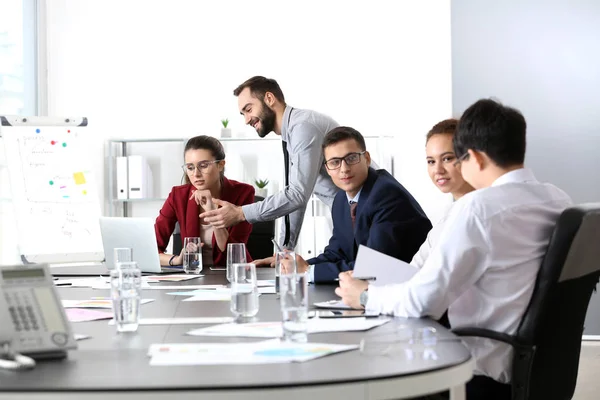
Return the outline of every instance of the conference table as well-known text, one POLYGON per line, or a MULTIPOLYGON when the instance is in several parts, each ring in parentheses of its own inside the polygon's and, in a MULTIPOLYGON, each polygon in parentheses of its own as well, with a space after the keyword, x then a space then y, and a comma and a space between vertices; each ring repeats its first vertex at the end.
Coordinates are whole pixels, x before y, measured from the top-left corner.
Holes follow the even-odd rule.
MULTIPOLYGON (((264 340, 255 338, 205 337, 186 335, 188 331, 208 325, 140 325, 136 333, 119 333, 106 320, 72 323, 74 333, 89 335, 89 339, 78 341, 78 349, 71 351, 66 359, 42 361, 31 371, 0 371, 0 399, 18 400, 23 399, 57 400, 84 399, 141 399, 145 400, 172 399, 287 399, 407 399, 448 390, 452 400, 465 400, 464 384, 472 378, 473 361, 467 348, 446 329, 432 320, 393 318, 390 322, 365 332, 344 332, 309 334, 309 343, 357 344, 364 338, 404 329, 434 327, 440 339, 427 357, 417 353, 409 357, 406 352, 369 355, 357 350, 339 353, 304 362, 250 365, 150 366, 147 353, 150 345, 169 343, 234 343, 264 340)), ((154 290, 144 289, 141 297, 155 300, 141 306, 141 318, 231 317, 228 301, 182 301, 186 297, 169 295, 172 290, 154 290)), ((253 321, 281 321, 279 300, 275 294, 262 294, 259 301, 260 309, 253 321)), ((57 287, 61 299, 82 300, 109 295, 108 289, 57 287)), ((203 271, 204 276, 189 281, 158 283, 153 285, 172 285, 227 284, 223 271, 203 271)), ((335 299, 334 285, 309 285, 310 303, 335 299)), ((258 279, 274 279, 273 269, 258 268, 258 279)))

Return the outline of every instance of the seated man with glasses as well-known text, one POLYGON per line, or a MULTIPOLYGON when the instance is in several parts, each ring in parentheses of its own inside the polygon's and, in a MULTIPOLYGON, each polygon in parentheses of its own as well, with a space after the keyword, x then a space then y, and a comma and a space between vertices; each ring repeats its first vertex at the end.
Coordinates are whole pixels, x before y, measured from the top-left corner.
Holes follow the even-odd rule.
POLYGON ((351 127, 337 127, 326 134, 322 145, 327 172, 340 190, 335 196, 332 208, 333 225, 333 234, 328 245, 322 254, 306 261, 297 255, 297 265, 298 273, 308 271, 312 282, 334 281, 340 272, 353 270, 358 246, 361 244, 396 258, 409 262, 425 239, 432 225, 418 203, 406 189, 391 175, 383 169, 377 170, 370 167, 371 158, 362 135, 351 127))
MULTIPOLYGON (((224 176, 225 154, 222 144, 215 138, 207 136, 196 136, 187 141, 184 151, 183 178, 186 184, 173 187, 155 222, 155 230, 160 256, 161 266, 182 265, 182 254, 164 254, 168 243, 177 222, 179 222, 182 243, 186 237, 201 237, 203 266, 224 266, 226 262, 226 249, 228 243, 247 243, 252 227, 247 221, 228 228, 215 227, 198 217, 202 212, 214 210, 218 207, 212 199, 224 200, 239 206, 254 203, 254 186, 228 179, 224 176)), ((247 261, 251 261, 250 253, 246 253, 247 261)))

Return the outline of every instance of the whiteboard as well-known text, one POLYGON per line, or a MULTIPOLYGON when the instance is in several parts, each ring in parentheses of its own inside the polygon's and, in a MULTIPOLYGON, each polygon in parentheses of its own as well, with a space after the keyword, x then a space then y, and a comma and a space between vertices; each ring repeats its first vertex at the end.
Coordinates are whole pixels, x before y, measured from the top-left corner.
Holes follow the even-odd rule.
POLYGON ((4 145, 10 185, 10 192, 17 222, 18 248, 24 262, 43 262, 54 263, 102 261, 104 256, 99 224, 100 203, 89 155, 92 151, 86 143, 87 118, 18 117, 0 117, 0 135, 4 145))

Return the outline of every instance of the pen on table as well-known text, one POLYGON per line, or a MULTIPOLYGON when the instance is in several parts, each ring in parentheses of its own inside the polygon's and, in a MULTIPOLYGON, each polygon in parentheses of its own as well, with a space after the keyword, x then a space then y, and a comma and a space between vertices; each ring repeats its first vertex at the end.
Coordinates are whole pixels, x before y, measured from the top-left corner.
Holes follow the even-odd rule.
POLYGON ((281 248, 281 247, 274 239, 273 237, 271 240, 272 242, 275 246, 279 252, 285 251, 281 248))
POLYGON ((67 282, 55 282, 55 286, 71 286, 72 284, 73 283, 67 282))

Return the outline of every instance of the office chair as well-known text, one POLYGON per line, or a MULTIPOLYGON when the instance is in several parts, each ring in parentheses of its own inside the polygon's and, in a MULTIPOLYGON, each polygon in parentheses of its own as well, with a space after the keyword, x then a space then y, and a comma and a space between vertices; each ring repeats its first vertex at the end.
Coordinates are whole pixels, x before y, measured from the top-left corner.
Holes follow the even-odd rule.
POLYGON ((178 255, 181 253, 182 247, 182 241, 181 236, 180 227, 178 222, 176 222, 175 228, 173 234, 173 252, 172 254, 178 255))
POLYGON ((567 209, 560 215, 536 279, 532 297, 515 335, 477 328, 461 328, 452 330, 457 335, 489 338, 510 344, 514 348, 511 384, 512 400, 566 400, 572 398, 576 385, 583 329, 588 305, 593 291, 600 278, 600 203, 575 206, 567 209))
MULTIPOLYGON (((262 222, 254 223, 252 227, 252 231, 248 239, 247 245, 247 249, 253 259, 260 259, 270 257, 273 255, 274 251, 273 244, 270 240, 274 237, 275 225, 275 221, 266 221, 262 222)), ((255 196, 255 202, 264 200, 264 198, 260 196, 255 196)))

